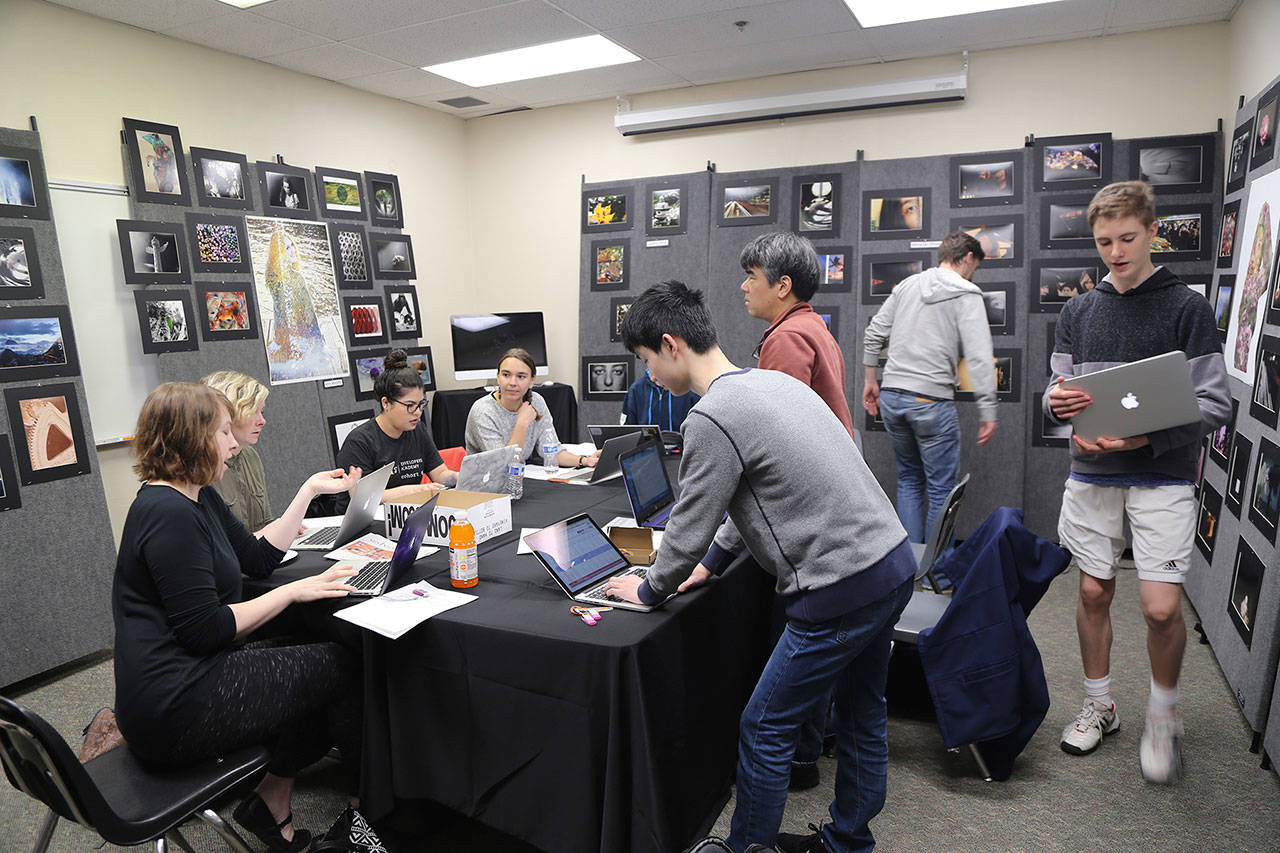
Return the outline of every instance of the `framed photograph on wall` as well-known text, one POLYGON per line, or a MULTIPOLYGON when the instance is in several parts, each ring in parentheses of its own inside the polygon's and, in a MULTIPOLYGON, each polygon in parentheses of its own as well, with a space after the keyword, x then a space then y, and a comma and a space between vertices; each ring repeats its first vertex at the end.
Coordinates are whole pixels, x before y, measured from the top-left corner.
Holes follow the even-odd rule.
POLYGON ((676 181, 650 184, 645 185, 643 197, 646 205, 645 216, 645 229, 648 236, 657 237, 684 234, 687 230, 686 208, 685 203, 689 200, 688 181, 676 181))
POLYGON ((1020 156, 1016 151, 1002 154, 986 154, 964 155, 950 158, 950 206, 954 208, 1017 204, 1022 202, 1021 165, 1018 161, 1020 156))
MULTIPOLYGON (((1010 349, 994 348, 993 359, 997 400, 1003 402, 1019 402, 1021 398, 1022 370, 1022 351, 1018 349, 1010 349)), ((955 400, 960 401, 970 401, 977 400, 966 360, 961 359, 958 365, 955 400)))
POLYGON ((384 347, 369 349, 349 349, 348 354, 350 365, 350 373, 356 400, 374 400, 374 381, 384 368, 384 359, 388 350, 384 347))
POLYGON ((805 175, 796 177, 793 182, 793 203, 792 230, 813 239, 839 236, 842 201, 842 176, 836 172, 831 174, 805 175))
POLYGON ((909 252, 903 253, 863 254, 861 262, 862 272, 861 304, 870 305, 884 302, 897 284, 912 275, 922 272, 930 266, 932 258, 929 252, 909 252))
POLYGON ((226 274, 247 274, 253 272, 248 252, 248 241, 243 216, 216 215, 200 212, 186 212, 186 221, 194 272, 226 274))
POLYGON ((402 197, 398 177, 394 174, 365 171, 365 175, 370 223, 375 227, 398 229, 404 226, 402 197))
POLYGON ((306 169, 275 162, 258 161, 256 165, 264 211, 266 216, 312 220, 316 219, 316 204, 310 172, 306 169))
POLYGON ((366 296, 343 297, 344 317, 351 346, 355 347, 387 343, 388 335, 382 312, 383 306, 380 297, 375 294, 366 296))
POLYGON ((242 154, 214 149, 191 147, 190 151, 195 179, 195 195, 200 206, 229 209, 250 210, 254 208, 247 157, 242 154))
POLYGON ((1225 194, 1229 195, 1242 189, 1248 172, 1248 165, 1254 119, 1250 118, 1235 130, 1231 142, 1225 179, 1225 194))
POLYGON ((1266 302, 1265 322, 1269 324, 1280 325, 1280 263, 1273 262, 1269 295, 1264 294, 1263 298, 1266 302))
POLYGON ((8 436, 0 435, 0 511, 21 508, 19 481, 15 467, 14 458, 8 436))
POLYGON ((1215 312, 1215 321, 1223 342, 1226 340, 1230 317, 1230 310, 1232 302, 1232 295, 1235 283, 1235 275, 1224 274, 1219 276, 1213 303, 1215 312))
POLYGON ((864 410, 864 432, 887 432, 882 416, 879 411, 874 415, 864 410))
POLYGON ((770 224, 776 223, 778 217, 779 191, 779 179, 775 177, 730 179, 720 186, 718 227, 770 224))
POLYGON ((1250 520, 1274 546, 1276 540, 1277 528, 1280 524, 1280 446, 1263 435, 1260 441, 1248 513, 1250 520))
POLYGON ((583 191, 581 195, 581 233, 611 232, 631 230, 633 223, 633 204, 635 191, 633 186, 617 186, 583 191))
POLYGON ((1208 435, 1208 458, 1225 471, 1229 471, 1229 456, 1235 429, 1239 406, 1239 401, 1233 398, 1231 402, 1231 414, 1228 422, 1208 435))
POLYGON ((185 284, 191 281, 191 272, 186 250, 186 236, 180 223, 136 220, 117 220, 117 232, 126 284, 185 284))
POLYGON ((185 160, 179 129, 175 126, 124 118, 124 136, 134 198, 142 203, 189 205, 191 201, 186 177, 185 160))
POLYGON ((42 305, 37 307, 0 307, 0 382, 34 380, 79 375, 78 355, 68 306, 42 305))
POLYGON ((314 170, 319 212, 326 218, 364 220, 367 216, 366 204, 362 189, 362 178, 359 173, 327 167, 317 166, 314 170))
POLYGON ((157 290, 135 290, 134 295, 143 353, 154 354, 198 350, 198 340, 195 329, 196 323, 191 294, 186 288, 157 290))
POLYGON ((581 356, 581 382, 583 400, 618 402, 622 400, 634 380, 633 369, 636 359, 630 354, 615 355, 581 356))
POLYGON ((980 217, 952 218, 949 231, 961 230, 978 240, 986 255, 981 265, 985 268, 1021 267, 1025 253, 1023 241, 1024 216, 1020 214, 995 213, 980 217))
POLYGON ((372 262, 367 233, 362 225, 341 222, 337 222, 329 224, 329 233, 336 280, 340 289, 358 290, 362 289, 367 290, 373 288, 372 262))
POLYGON ((1239 540, 1233 566, 1231 588, 1227 604, 1229 617, 1247 648, 1251 648, 1254 624, 1260 611, 1259 596, 1266 567, 1242 536, 1239 540))
POLYGON ((1194 537, 1196 546, 1208 562, 1212 562, 1213 552, 1222 506, 1222 496, 1205 480, 1201 486, 1195 536, 1194 537))
POLYGON ((0 225, 0 302, 19 300, 44 299, 45 294, 38 253, 33 228, 0 225))
POLYGON ((609 323, 611 342, 619 342, 623 340, 621 328, 622 322, 635 298, 630 296, 612 298, 610 302, 609 323))
POLYGON ((1068 299, 1094 288, 1105 271, 1096 255, 1091 258, 1069 259, 1039 259, 1031 261, 1029 312, 1034 313, 1058 313, 1068 299))
POLYGON ((1259 343, 1257 372, 1252 393, 1249 412, 1252 417, 1272 429, 1276 428, 1280 406, 1280 337, 1264 334, 1259 343))
POLYGON ((1208 258, 1208 244, 1212 205, 1191 205, 1165 206, 1158 211, 1156 222, 1157 234, 1151 245, 1152 263, 1159 264, 1176 261, 1204 260, 1208 258))
POLYGON ((1215 265, 1219 268, 1232 268, 1234 264, 1234 257, 1237 229, 1239 222, 1240 199, 1224 205, 1221 218, 1218 239, 1218 250, 1215 265))
POLYGON ((593 278, 589 290, 594 291, 626 290, 630 285, 629 271, 630 259, 630 241, 626 239, 592 241, 591 246, 592 272, 593 278))
POLYGON ((1188 289, 1198 294, 1209 301, 1210 295, 1210 283, 1207 278, 1191 275, 1182 281, 1188 289))
POLYGON ((1150 185, 1156 194, 1208 193, 1213 190, 1214 167, 1218 133, 1143 138, 1130 141, 1130 174, 1150 185))
POLYGON ((196 291, 199 308, 201 335, 205 341, 254 339, 258 337, 258 315, 252 286, 248 284, 234 284, 203 282, 196 282, 196 291))
POLYGON ((1037 185, 1041 191, 1072 190, 1093 190, 1111 182, 1113 141, 1110 133, 1101 133, 1039 138, 1034 142, 1034 161, 1038 170, 1037 185))
POLYGON ((987 319, 992 337, 1015 335, 1017 313, 1016 294, 1017 286, 1016 282, 1008 281, 1006 282, 979 282, 985 306, 987 319))
POLYGON ((1040 248, 1048 250, 1091 249, 1094 245, 1092 230, 1087 221, 1087 210, 1092 195, 1070 196, 1053 195, 1040 197, 1040 248))
POLYGON ((5 190, 0 195, 0 218, 31 219, 50 219, 50 205, 46 175, 42 155, 39 149, 0 144, 0 186, 5 190))
POLYGON ((390 337, 394 339, 416 339, 422 336, 421 316, 415 287, 411 285, 392 285, 385 288, 390 337))
POLYGON ((1225 495, 1225 502, 1234 515, 1239 518, 1245 498, 1246 483, 1253 446, 1252 441, 1237 431, 1233 434, 1228 467, 1228 477, 1225 495))
POLYGON ((819 261, 819 293, 846 293, 852 291, 852 268, 851 263, 853 255, 851 246, 815 246, 819 261))
POLYGON ((1249 167, 1250 172, 1273 159, 1275 151, 1275 141, 1277 114, 1277 105, 1280 100, 1280 83, 1259 97, 1258 105, 1254 120, 1249 167))
POLYGON ((813 309, 816 314, 822 318, 832 336, 838 340, 840 311, 838 306, 830 305, 821 306, 816 304, 813 309))
POLYGON ((372 409, 331 416, 327 417, 329 436, 335 466, 337 457, 343 443, 351 432, 374 417, 376 412, 372 409))
POLYGON ((1055 424, 1046 417, 1043 411, 1040 395, 1032 395, 1029 405, 1031 410, 1031 446, 1062 448, 1070 446, 1072 427, 1070 423, 1055 424))
POLYGON ((25 486, 86 474, 90 471, 88 444, 84 430, 75 385, 68 382, 16 388, 6 388, 4 392, 20 481, 25 486))
POLYGON ((897 189, 869 190, 862 192, 862 239, 867 240, 924 239, 928 237, 931 211, 931 189, 927 187, 897 189))
POLYGON ((416 278, 416 270, 411 237, 405 234, 370 232, 369 235, 372 246, 375 278, 390 280, 408 280, 416 278))

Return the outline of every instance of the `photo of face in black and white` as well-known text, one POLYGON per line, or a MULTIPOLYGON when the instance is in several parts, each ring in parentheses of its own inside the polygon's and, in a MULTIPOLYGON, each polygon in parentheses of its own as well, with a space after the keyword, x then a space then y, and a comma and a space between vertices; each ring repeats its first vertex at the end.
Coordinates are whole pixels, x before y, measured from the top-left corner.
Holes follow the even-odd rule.
POLYGON ((628 364, 624 360, 614 362, 593 362, 588 367, 588 385, 591 393, 625 393, 628 386, 628 364))

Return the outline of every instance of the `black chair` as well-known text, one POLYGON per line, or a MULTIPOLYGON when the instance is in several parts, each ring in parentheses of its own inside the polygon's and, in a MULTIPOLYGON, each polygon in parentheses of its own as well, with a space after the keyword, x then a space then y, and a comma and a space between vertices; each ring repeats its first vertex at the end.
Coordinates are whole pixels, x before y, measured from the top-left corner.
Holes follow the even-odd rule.
POLYGON ((236 853, 251 853, 251 848, 213 809, 210 805, 265 771, 269 754, 260 746, 245 749, 180 770, 155 772, 140 765, 127 745, 108 751, 82 766, 67 743, 44 719, 16 702, 0 697, 0 759, 12 785, 50 808, 34 847, 35 853, 45 852, 60 817, 76 822, 98 833, 108 843, 125 846, 154 842, 156 853, 166 853, 168 838, 184 850, 193 850, 179 830, 180 825, 194 817, 211 826, 236 853))

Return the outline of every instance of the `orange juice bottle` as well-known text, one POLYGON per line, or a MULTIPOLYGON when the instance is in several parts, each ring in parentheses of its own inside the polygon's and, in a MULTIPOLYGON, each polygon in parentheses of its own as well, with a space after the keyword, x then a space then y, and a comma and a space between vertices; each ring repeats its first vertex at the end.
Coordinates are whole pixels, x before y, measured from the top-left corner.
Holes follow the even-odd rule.
POLYGON ((449 552, 451 585, 460 589, 474 587, 478 582, 477 552, 474 529, 467 517, 465 510, 459 510, 451 523, 449 534, 449 552))

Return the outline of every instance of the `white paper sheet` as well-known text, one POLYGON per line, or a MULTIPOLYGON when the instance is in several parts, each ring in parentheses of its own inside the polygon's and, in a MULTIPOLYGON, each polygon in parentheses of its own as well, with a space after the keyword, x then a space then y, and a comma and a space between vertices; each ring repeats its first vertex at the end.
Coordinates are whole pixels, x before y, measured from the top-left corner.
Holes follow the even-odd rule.
POLYGON ((423 581, 384 594, 336 612, 334 616, 392 639, 397 639, 422 622, 438 614, 473 601, 477 596, 450 590, 439 589, 423 581))
POLYGON ((540 531, 542 528, 522 527, 520 531, 517 550, 516 554, 532 554, 532 551, 524 541, 524 537, 540 531))
MULTIPOLYGON (((377 533, 368 533, 347 544, 324 555, 327 559, 363 562, 392 559, 397 542, 377 533)), ((417 560, 439 551, 439 547, 424 545, 420 547, 417 560)))

